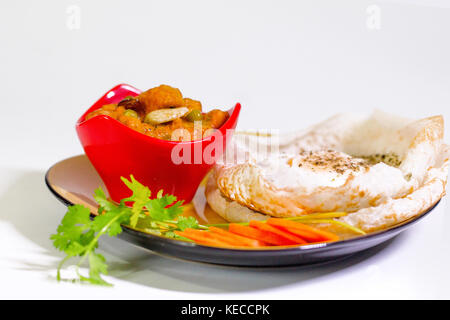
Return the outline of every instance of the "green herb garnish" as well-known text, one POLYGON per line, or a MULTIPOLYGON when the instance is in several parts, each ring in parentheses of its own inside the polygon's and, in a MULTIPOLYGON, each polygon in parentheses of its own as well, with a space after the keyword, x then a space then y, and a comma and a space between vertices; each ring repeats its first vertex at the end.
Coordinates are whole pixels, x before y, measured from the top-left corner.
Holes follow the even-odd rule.
POLYGON ((184 201, 178 201, 174 195, 164 195, 161 189, 155 198, 151 199, 151 192, 148 187, 141 184, 131 175, 129 180, 122 177, 122 180, 133 193, 130 197, 122 200, 117 204, 109 200, 101 188, 96 189, 94 197, 99 206, 98 215, 91 219, 91 214, 89 209, 81 205, 70 206, 57 229, 57 233, 50 236, 56 249, 64 252, 67 256, 59 263, 57 271, 57 279, 61 280, 60 269, 70 258, 78 257, 76 268, 77 278, 71 281, 85 282, 102 285, 110 285, 100 276, 109 274, 104 256, 94 251, 98 248, 98 241, 100 237, 106 234, 112 237, 116 236, 122 232, 122 224, 148 232, 175 238, 181 238, 173 232, 177 230, 183 231, 187 228, 205 228, 204 226, 200 226, 195 218, 181 216, 183 210, 182 205, 184 201), (79 270, 80 266, 87 261, 89 266, 89 275, 82 275, 79 270))

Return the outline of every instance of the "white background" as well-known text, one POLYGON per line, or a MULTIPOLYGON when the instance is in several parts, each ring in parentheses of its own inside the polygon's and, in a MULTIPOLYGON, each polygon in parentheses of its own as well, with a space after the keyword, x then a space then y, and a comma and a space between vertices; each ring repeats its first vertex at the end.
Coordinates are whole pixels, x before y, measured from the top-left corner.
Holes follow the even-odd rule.
POLYGON ((443 114, 446 120, 450 120, 450 1, 203 1, 0 1, 0 298, 75 298, 210 299, 423 298, 450 298, 450 244, 448 236, 450 222, 446 200, 430 215, 389 243, 349 259, 322 267, 290 268, 263 271, 217 267, 177 261, 156 256, 116 239, 102 241, 101 248, 111 266, 109 281, 116 285, 112 289, 55 282, 55 266, 62 256, 54 250, 48 238, 55 230, 66 209, 45 190, 44 178, 45 170, 57 161, 83 152, 74 130, 76 119, 109 88, 124 82, 145 89, 164 83, 179 87, 184 95, 201 100, 205 108, 228 108, 239 101, 243 106, 239 125, 241 129, 270 128, 293 130, 326 118, 339 111, 369 112, 374 108, 412 117, 420 117, 443 114), (367 26, 369 5, 376 5, 380 10, 380 29, 372 29, 367 26), (74 4, 81 10, 79 29, 70 28, 70 8, 74 4))

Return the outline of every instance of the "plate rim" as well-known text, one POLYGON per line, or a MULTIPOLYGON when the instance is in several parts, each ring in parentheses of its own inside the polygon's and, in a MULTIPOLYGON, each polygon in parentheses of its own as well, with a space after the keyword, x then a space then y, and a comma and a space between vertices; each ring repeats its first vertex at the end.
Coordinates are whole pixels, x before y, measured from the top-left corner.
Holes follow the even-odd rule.
MULTIPOLYGON (((390 233, 400 232, 412 225, 426 216, 437 207, 441 200, 440 198, 437 202, 423 212, 409 219, 384 230, 382 230, 365 235, 358 236, 348 239, 333 242, 313 244, 300 246, 296 245, 292 246, 285 246, 282 248, 277 247, 271 248, 271 247, 255 249, 256 248, 225 248, 203 245, 181 240, 173 239, 159 235, 147 233, 141 231, 124 225, 122 226, 124 231, 133 235, 150 239, 161 241, 166 241, 177 246, 193 248, 197 247, 202 250, 208 250, 226 252, 244 252, 250 254, 265 253, 269 252, 274 253, 308 253, 320 250, 331 249, 344 246, 350 246, 359 242, 376 238, 381 237, 390 233)), ((58 164, 76 157, 84 156, 87 158, 85 154, 78 155, 66 158, 55 163, 46 171, 45 178, 45 183, 50 192, 62 203, 67 206, 75 205, 59 193, 53 188, 49 180, 49 175, 53 168, 58 164)), ((91 213, 92 217, 96 215, 91 213)))

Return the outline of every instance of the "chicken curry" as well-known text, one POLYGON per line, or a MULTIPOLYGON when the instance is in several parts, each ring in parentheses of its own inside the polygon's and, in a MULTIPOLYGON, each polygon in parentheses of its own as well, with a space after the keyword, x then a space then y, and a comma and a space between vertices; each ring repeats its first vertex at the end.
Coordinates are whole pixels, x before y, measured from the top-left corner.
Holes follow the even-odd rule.
POLYGON ((94 117, 98 115, 107 115, 127 126, 132 129, 152 137, 165 140, 179 141, 194 140, 209 135, 212 129, 217 129, 228 119, 229 115, 227 112, 215 109, 203 114, 201 102, 188 98, 183 97, 180 90, 167 85, 162 85, 148 90, 135 97, 130 96, 115 104, 107 104, 98 109, 93 111, 86 116, 86 120, 94 117), (183 129, 184 134, 175 134, 181 132, 176 129, 183 129))

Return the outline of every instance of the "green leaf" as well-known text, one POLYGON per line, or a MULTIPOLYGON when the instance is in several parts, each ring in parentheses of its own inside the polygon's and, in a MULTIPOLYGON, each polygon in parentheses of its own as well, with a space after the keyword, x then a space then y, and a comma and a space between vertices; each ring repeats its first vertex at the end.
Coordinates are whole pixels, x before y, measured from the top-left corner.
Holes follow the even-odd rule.
POLYGON ((167 195, 159 196, 161 197, 154 200, 157 200, 160 204, 163 209, 164 208, 174 203, 177 199, 177 197, 176 196, 165 194, 167 195))
MULTIPOLYGON (((63 218, 60 225, 58 226, 56 234, 51 235, 50 239, 53 240, 53 245, 61 251, 66 251, 70 245, 75 242, 79 242, 84 232, 90 228, 91 222, 90 217, 90 213, 89 209, 81 205, 76 205, 68 207, 67 212, 63 218)), ((70 251, 72 252, 72 248, 70 251)))
POLYGON ((106 211, 102 214, 95 217, 92 223, 92 229, 96 232, 102 232, 107 233, 111 236, 115 236, 122 232, 121 223, 127 223, 131 214, 131 210, 126 207, 116 207, 110 211, 106 211))
POLYGON ((183 231, 188 228, 198 228, 198 222, 194 217, 190 216, 188 217, 180 216, 177 220, 177 227, 182 231, 183 231))
POLYGON ((148 187, 144 186, 135 179, 133 175, 130 175, 130 181, 123 177, 121 179, 133 193, 131 197, 121 200, 124 202, 133 201, 132 211, 131 209, 132 214, 130 218, 130 224, 132 227, 136 227, 140 214, 145 204, 149 199, 151 192, 148 187))
POLYGON ((106 211, 113 210, 116 206, 114 203, 108 200, 104 192, 101 187, 98 187, 94 192, 94 198, 100 207, 99 212, 99 214, 106 210, 106 211))
POLYGON ((162 221, 167 220, 167 217, 164 210, 164 205, 163 207, 159 199, 151 199, 145 203, 145 207, 148 211, 148 215, 153 219, 157 221, 162 221))
POLYGON ((166 209, 167 211, 168 219, 173 219, 183 213, 183 207, 182 209, 183 201, 178 201, 178 202, 171 206, 166 209))
POLYGON ((95 231, 92 229, 90 229, 90 230, 84 233, 80 236, 79 243, 84 246, 86 246, 91 242, 94 240, 95 236, 95 231))
POLYGON ((101 278, 101 274, 107 275, 108 273, 107 267, 106 260, 101 254, 97 254, 92 252, 89 255, 89 268, 90 266, 89 274, 89 278, 85 279, 94 284, 107 285, 111 285, 101 278))
POLYGON ((75 241, 72 241, 67 247, 65 251, 65 253, 69 256, 74 256, 81 255, 85 252, 86 248, 86 247, 79 242, 75 241))
POLYGON ((129 225, 133 227, 137 225, 148 232, 156 234, 160 234, 177 239, 185 239, 177 235, 173 231, 199 227, 196 218, 180 216, 183 212, 182 201, 178 201, 174 195, 163 194, 163 190, 158 191, 156 199, 150 199, 151 193, 148 187, 141 184, 131 175, 129 180, 122 177, 122 180, 132 192, 131 196, 121 200, 118 205, 108 199, 101 187, 95 190, 94 197, 99 206, 99 214, 91 222, 89 209, 81 205, 70 206, 57 229, 56 233, 51 235, 50 238, 57 249, 65 252, 67 256, 58 264, 57 279, 60 280, 60 270, 65 262, 71 257, 80 256, 77 267, 81 266, 88 258, 89 266, 89 277, 84 276, 77 272, 79 280, 95 284, 110 285, 100 277, 108 273, 107 266, 105 259, 101 254, 94 252, 98 247, 98 239, 105 234, 116 236, 122 232, 122 225, 129 225), (133 203, 131 208, 126 205, 127 201, 133 203))
POLYGON ((124 199, 124 201, 149 200, 147 199, 151 196, 151 192, 148 187, 145 186, 140 183, 135 179, 133 175, 130 175, 130 180, 125 179, 127 178, 121 177, 121 179, 126 185, 133 193, 129 198, 124 199))
POLYGON ((151 218, 157 221, 171 220, 175 218, 183 212, 183 208, 181 207, 184 201, 179 201, 173 204, 177 199, 174 195, 165 195, 160 198, 152 199, 148 201, 145 205, 145 207, 148 211, 151 218))

